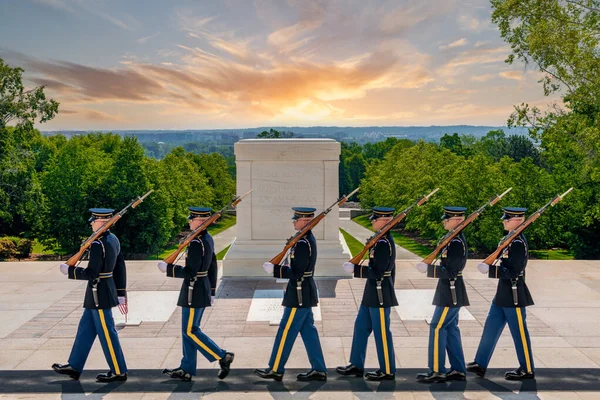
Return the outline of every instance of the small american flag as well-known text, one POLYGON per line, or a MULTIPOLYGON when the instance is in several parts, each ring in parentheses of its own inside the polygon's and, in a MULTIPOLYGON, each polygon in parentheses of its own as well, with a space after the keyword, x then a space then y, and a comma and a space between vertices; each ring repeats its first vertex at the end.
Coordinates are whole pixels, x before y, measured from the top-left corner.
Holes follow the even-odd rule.
POLYGON ((118 307, 121 313, 125 315, 126 322, 127 322, 128 306, 127 298, 125 298, 125 300, 124 304, 121 304, 119 303, 118 307))

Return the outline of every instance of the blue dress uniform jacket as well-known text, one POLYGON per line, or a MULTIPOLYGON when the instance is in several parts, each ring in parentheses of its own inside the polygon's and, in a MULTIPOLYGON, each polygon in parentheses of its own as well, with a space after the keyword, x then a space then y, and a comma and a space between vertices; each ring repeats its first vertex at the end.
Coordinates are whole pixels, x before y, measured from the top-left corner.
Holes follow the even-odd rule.
POLYGON ((126 275, 124 258, 120 251, 120 244, 116 236, 107 231, 90 246, 90 256, 87 268, 69 267, 68 274, 69 279, 88 280, 84 303, 84 311, 80 320, 74 344, 69 359, 69 365, 79 373, 83 371, 87 358, 97 336, 99 339, 106 359, 111 371, 115 374, 123 374, 127 372, 127 368, 117 332, 115 327, 111 308, 118 304, 118 296, 126 296, 126 275), (92 285, 97 282, 98 307, 96 307, 93 296, 92 285))
POLYGON ((116 236, 107 230, 96 240, 91 243, 89 254, 89 262, 87 268, 77 267, 69 267, 68 272, 68 278, 78 280, 88 280, 83 307, 91 309, 109 309, 118 305, 118 296, 126 296, 126 271, 124 258, 120 250, 120 243, 116 236), (95 282, 97 283, 98 307, 95 305, 92 288, 95 282))
POLYGON ((466 240, 462 232, 448 244, 442 254, 439 265, 428 265, 427 277, 439 278, 438 283, 432 304, 441 307, 455 307, 470 306, 465 285, 463 280, 462 273, 467 261, 468 251, 466 240), (455 291, 457 304, 453 303, 450 284, 450 279, 454 279, 455 291))
POLYGON ((273 273, 275 278, 289 279, 282 304, 283 306, 293 308, 305 308, 316 307, 318 304, 318 297, 317 288, 313 277, 317 258, 317 247, 315 238, 312 231, 308 231, 290 250, 290 266, 275 265, 273 273), (302 290, 302 305, 298 304, 297 283, 301 280, 302 290))
POLYGON ((500 307, 525 307, 534 305, 534 303, 525 281, 525 270, 528 259, 528 245, 526 239, 522 233, 518 237, 513 240, 500 260, 499 265, 494 265, 490 266, 488 276, 499 280, 496 294, 493 300, 494 304, 500 307), (512 284, 516 278, 518 303, 515 306, 512 290, 512 284))
POLYGON ((191 308, 202 308, 211 306, 211 295, 214 295, 216 286, 217 270, 216 258, 214 254, 213 242, 212 238, 208 232, 204 231, 191 241, 188 247, 185 263, 185 267, 173 264, 168 264, 166 273, 167 277, 184 278, 177 305, 182 307, 191 308), (188 289, 192 280, 194 281, 191 305, 188 301, 188 289))
POLYGON ((314 317, 312 308, 318 305, 318 297, 316 285, 313 277, 317 256, 317 243, 312 231, 308 231, 290 250, 290 266, 275 265, 273 275, 277 278, 285 278, 289 279, 282 304, 285 308, 274 343, 269 363, 269 369, 279 373, 284 373, 286 364, 298 334, 300 334, 304 343, 312 370, 326 372, 326 367, 317 330, 314 324, 314 317), (301 279, 302 295, 302 305, 300 306, 298 300, 297 284, 301 279))
POLYGON ((488 367, 492 355, 503 330, 508 323, 521 369, 529 373, 533 373, 535 368, 530 338, 526 320, 526 306, 533 305, 533 301, 525 283, 524 274, 528 256, 528 248, 526 238, 521 234, 509 246, 507 250, 503 255, 498 266, 490 266, 489 277, 499 279, 496 295, 493 300, 485 324, 481 340, 475 358, 475 362, 484 369, 488 367), (517 279, 517 306, 513 300, 512 279, 517 279))
POLYGON ((395 269, 395 262, 396 252, 394 240, 389 232, 377 242, 377 243, 370 251, 368 265, 355 265, 354 273, 354 277, 367 279, 363 295, 362 305, 368 307, 380 307, 387 308, 399 305, 394 291, 395 269), (382 285, 383 304, 380 304, 377 292, 377 279, 382 279, 381 287, 382 285))

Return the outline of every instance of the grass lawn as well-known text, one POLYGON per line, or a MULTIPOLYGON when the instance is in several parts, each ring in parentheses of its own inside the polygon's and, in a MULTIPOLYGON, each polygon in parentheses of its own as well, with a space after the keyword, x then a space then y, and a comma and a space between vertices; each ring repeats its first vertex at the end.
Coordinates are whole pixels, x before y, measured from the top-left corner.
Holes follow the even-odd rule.
MULTIPOLYGON (((218 223, 212 225, 208 230, 212 237, 235 225, 236 223, 236 216, 226 215, 219 219, 218 223)), ((158 259, 163 259, 165 258, 178 248, 179 244, 177 243, 169 246, 163 249, 158 255, 158 259)), ((221 254, 222 252, 218 253, 221 254)))
POLYGON ((232 245, 228 245, 225 249, 222 250, 218 253, 216 255, 217 260, 223 260, 224 257, 231 246, 232 245))
MULTIPOLYGON (((392 236, 396 244, 405 249, 422 257, 425 257, 431 253, 432 248, 426 246, 419 243, 413 239, 398 232, 392 232, 392 236)), ((372 231, 373 231, 369 218, 369 214, 356 217, 352 220, 362 226, 372 231)))
POLYGON ((45 249, 43 245, 35 239, 33 242, 32 250, 32 254, 52 255, 59 254, 65 254, 66 252, 60 248, 50 249, 45 249))
MULTIPOLYGON (((340 232, 341 232, 350 250, 350 252, 353 258, 356 254, 357 254, 364 248, 364 244, 355 238, 350 234, 344 230, 340 228, 340 232)), ((368 254, 369 253, 365 254, 365 258, 366 258, 368 254)))
POLYGON ((530 250, 530 255, 536 259, 549 260, 571 260, 575 259, 573 255, 569 250, 557 249, 553 249, 549 250, 530 250))

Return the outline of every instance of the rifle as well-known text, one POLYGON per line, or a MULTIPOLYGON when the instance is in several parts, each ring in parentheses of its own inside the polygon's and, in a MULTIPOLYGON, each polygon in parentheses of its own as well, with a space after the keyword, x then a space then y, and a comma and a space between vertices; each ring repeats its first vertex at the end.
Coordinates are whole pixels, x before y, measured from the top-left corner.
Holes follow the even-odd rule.
POLYGON ((435 250, 422 260, 421 262, 429 265, 433 264, 438 256, 444 249, 452 239, 458 235, 461 231, 478 217, 484 210, 488 205, 493 206, 509 192, 513 189, 511 187, 501 194, 496 196, 491 199, 470 215, 462 222, 455 228, 447 233, 439 242, 435 250))
POLYGON ((243 198, 250 194, 254 190, 252 189, 241 196, 236 197, 226 206, 212 215, 206 220, 197 228, 189 233, 180 243, 177 249, 162 261, 168 264, 174 264, 178 256, 189 243, 199 234, 206 229, 211 225, 225 212, 231 207, 235 207, 241 202, 243 198))
POLYGON ((387 224, 372 236, 368 238, 364 247, 358 254, 349 260, 349 262, 355 264, 359 264, 363 258, 366 253, 376 244, 378 240, 382 237, 390 230, 400 222, 415 206, 419 207, 423 204, 429 200, 429 198, 439 190, 439 188, 437 188, 430 193, 420 198, 420 199, 397 215, 387 224))
POLYGON ((270 260, 270 264, 271 263, 275 265, 280 264, 283 259, 290 248, 294 246, 307 232, 315 227, 335 206, 339 206, 346 202, 347 200, 359 190, 359 188, 357 188, 348 195, 340 197, 336 202, 309 221, 305 227, 295 233, 294 235, 287 239, 286 244, 283 250, 270 260))
POLYGON ((142 196, 138 196, 137 198, 133 200, 124 208, 112 217, 90 236, 83 242, 78 252, 68 259, 65 264, 71 266, 75 266, 82 257, 86 250, 91 246, 92 242, 96 239, 113 225, 127 212, 129 208, 136 208, 148 195, 154 191, 153 189, 142 196))
POLYGON ((496 250, 480 263, 477 265, 484 264, 490 266, 498 259, 500 258, 502 254, 509 245, 519 234, 540 217, 543 212, 545 212, 548 207, 556 205, 560 201, 570 192, 574 189, 572 187, 561 195, 558 195, 545 205, 527 218, 527 219, 516 228, 507 234, 500 242, 496 250))

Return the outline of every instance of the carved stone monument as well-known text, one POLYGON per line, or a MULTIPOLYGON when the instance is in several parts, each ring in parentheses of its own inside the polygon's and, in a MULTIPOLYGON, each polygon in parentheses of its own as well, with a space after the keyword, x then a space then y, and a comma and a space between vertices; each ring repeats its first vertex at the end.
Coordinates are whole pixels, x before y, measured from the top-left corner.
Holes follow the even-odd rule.
MULTIPOLYGON (((282 250, 286 240, 295 233, 292 224, 292 206, 316 207, 318 213, 338 200, 338 175, 340 148, 340 143, 330 139, 248 139, 239 141, 235 145, 235 150, 237 173, 237 193, 245 193, 251 189, 255 190, 237 206, 237 236, 223 261, 223 276, 247 277, 266 276, 261 264, 270 259, 282 250)), ((342 264, 350 258, 350 254, 344 250, 340 240, 338 207, 335 207, 313 231, 317 240, 318 252, 316 276, 344 276, 342 264)))

